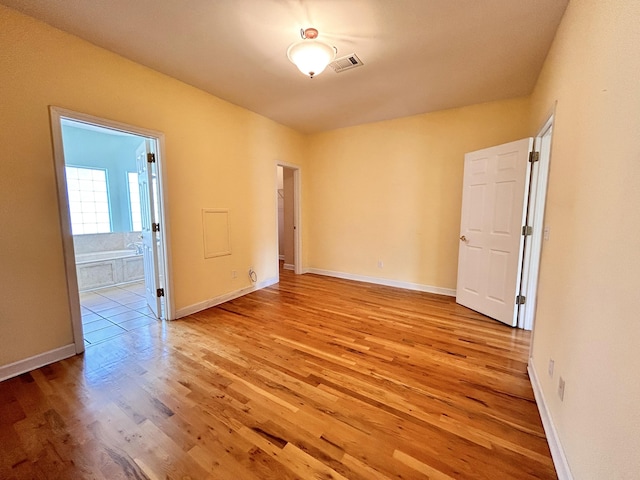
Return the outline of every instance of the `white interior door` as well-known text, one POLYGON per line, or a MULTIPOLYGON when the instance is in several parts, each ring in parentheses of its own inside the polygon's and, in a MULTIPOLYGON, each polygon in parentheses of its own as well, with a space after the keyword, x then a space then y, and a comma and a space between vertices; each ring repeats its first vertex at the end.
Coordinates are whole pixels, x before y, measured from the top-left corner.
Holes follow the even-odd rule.
POLYGON ((160 319, 161 309, 161 299, 158 291, 160 283, 158 261, 158 251, 157 247, 159 236, 158 228, 153 227, 159 225, 155 198, 156 198, 154 178, 155 158, 151 140, 146 140, 136 151, 141 212, 143 259, 146 297, 147 303, 156 317, 160 319))
POLYGON ((463 192, 456 299, 458 303, 514 327, 517 321, 516 296, 519 288, 523 249, 522 229, 526 208, 525 196, 528 191, 529 154, 533 145, 533 138, 529 138, 465 154, 463 192))

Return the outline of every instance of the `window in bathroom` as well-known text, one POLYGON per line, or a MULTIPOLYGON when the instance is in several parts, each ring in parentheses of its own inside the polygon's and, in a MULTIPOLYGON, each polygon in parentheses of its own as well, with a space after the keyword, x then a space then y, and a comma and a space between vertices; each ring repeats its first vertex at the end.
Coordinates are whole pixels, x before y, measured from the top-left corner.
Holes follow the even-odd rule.
POLYGON ((111 233, 111 226, 107 188, 107 170, 65 166, 70 214, 73 234, 111 233))
MULTIPOLYGON (((128 177, 129 195, 132 231, 142 231, 142 215, 138 175, 136 172, 127 172, 128 177)), ((154 201, 154 211, 156 215, 158 215, 159 209, 157 193, 157 179, 155 176, 152 180, 153 189, 154 193, 153 197, 154 201)))
POLYGON ((129 199, 130 205, 132 231, 142 231, 141 209, 138 179, 138 174, 135 172, 128 172, 129 199))

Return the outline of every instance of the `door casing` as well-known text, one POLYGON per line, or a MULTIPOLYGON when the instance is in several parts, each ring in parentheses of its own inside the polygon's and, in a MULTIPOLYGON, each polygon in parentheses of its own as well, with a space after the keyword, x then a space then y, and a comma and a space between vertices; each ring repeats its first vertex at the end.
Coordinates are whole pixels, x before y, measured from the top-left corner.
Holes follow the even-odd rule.
MULTIPOLYGON (((167 200, 163 193, 163 181, 165 177, 165 172, 163 159, 164 145, 164 133, 94 116, 54 106, 50 106, 50 114, 54 154, 54 163, 57 187, 59 215, 61 227, 66 278, 75 348, 77 353, 81 353, 85 350, 75 260, 75 256, 67 192, 61 120, 67 119, 150 138, 155 140, 157 145, 156 160, 158 167, 158 196, 160 204, 160 221, 161 235, 163 239, 170 238, 168 218, 166 214, 167 200)), ((172 295, 171 255, 169 242, 164 241, 164 254, 162 259, 165 278, 165 296, 166 320, 176 318, 172 295)))
POLYGON ((537 303, 537 295, 542 246, 544 231, 544 217, 549 174, 554 116, 552 113, 535 136, 535 150, 539 152, 539 160, 532 173, 529 203, 530 214, 527 219, 527 224, 532 227, 532 235, 527 241, 523 263, 523 267, 521 287, 521 295, 526 296, 526 303, 520 307, 518 318, 518 327, 527 330, 533 330, 537 303))
MULTIPOLYGON (((301 206, 300 200, 301 198, 301 169, 299 165, 277 161, 276 168, 274 169, 276 185, 277 185, 277 167, 279 166, 293 170, 293 194, 294 198, 293 205, 294 237, 294 274, 302 274, 302 235, 301 206)), ((275 192, 275 217, 276 239, 278 234, 278 193, 276 187, 275 192)), ((279 258, 278 248, 276 244, 276 253, 275 258, 279 258)), ((279 278, 279 268, 278 271, 279 278)))

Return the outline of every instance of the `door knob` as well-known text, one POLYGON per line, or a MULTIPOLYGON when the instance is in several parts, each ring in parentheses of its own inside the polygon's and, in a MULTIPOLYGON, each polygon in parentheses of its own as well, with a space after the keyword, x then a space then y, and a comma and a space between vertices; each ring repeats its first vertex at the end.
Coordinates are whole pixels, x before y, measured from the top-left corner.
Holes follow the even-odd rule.
POLYGON ((466 242, 467 242, 467 239, 463 234, 460 238, 461 241, 466 242))

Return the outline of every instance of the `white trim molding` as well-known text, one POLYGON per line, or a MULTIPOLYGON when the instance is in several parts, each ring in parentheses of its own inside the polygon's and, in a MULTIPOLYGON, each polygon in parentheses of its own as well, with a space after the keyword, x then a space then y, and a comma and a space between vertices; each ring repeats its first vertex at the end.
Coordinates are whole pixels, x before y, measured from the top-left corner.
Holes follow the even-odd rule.
POLYGON ((8 379, 36 369, 41 367, 76 355, 76 344, 69 344, 64 346, 6 365, 0 367, 0 382, 8 379))
POLYGON ((314 268, 307 268, 304 272, 344 279, 387 286, 423 292, 455 297, 456 293, 454 289, 445 288, 432 286, 409 282, 400 281, 376 277, 367 276, 334 271, 314 268))
POLYGON ((527 369, 542 422, 551 453, 553 461, 559 480, 573 480, 569 465, 556 429, 546 403, 542 389, 539 383, 537 374, 531 358, 530 357, 527 369))
POLYGON ((295 271, 295 265, 291 264, 284 263, 283 265, 283 269, 288 270, 295 271))
MULTIPOLYGON (((294 200, 293 205, 293 218, 294 228, 293 232, 294 238, 294 272, 297 274, 304 274, 302 266, 302 233, 303 229, 302 220, 302 187, 301 183, 302 179, 302 170, 300 165, 280 161, 276 161, 276 166, 287 168, 293 170, 293 191, 294 200)), ((278 233, 278 224, 277 203, 278 194, 275 197, 276 204, 275 227, 278 233)), ((277 181, 277 167, 276 169, 276 183, 277 181)))
POLYGON ((252 286, 237 290, 194 304, 176 310, 176 319, 182 318, 187 316, 232 300, 253 292, 278 283, 278 277, 272 277, 252 286))

